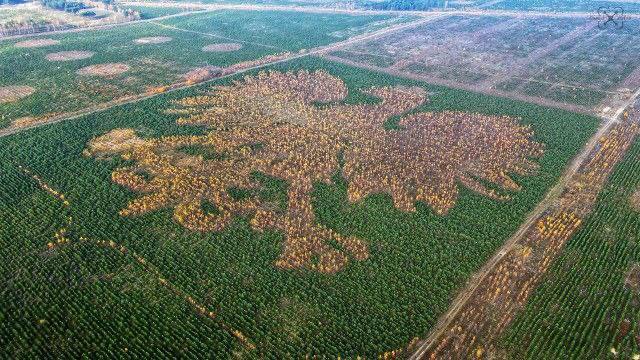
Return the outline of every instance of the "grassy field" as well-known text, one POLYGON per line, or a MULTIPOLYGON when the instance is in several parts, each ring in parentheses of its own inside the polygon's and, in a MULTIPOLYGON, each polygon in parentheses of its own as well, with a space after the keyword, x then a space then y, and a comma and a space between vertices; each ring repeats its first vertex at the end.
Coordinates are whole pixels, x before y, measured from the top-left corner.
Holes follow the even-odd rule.
POLYGON ((391 18, 386 16, 367 16, 302 14, 287 12, 258 12, 222 11, 168 19, 161 23, 182 29, 205 32, 212 35, 205 35, 166 28, 154 23, 143 23, 93 31, 48 36, 59 41, 58 45, 36 48, 20 48, 13 45, 19 41, 0 41, 0 87, 16 85, 30 86, 36 90, 34 94, 15 102, 0 103, 0 127, 6 126, 12 121, 25 116, 37 116, 80 109, 127 95, 144 93, 148 88, 169 84, 178 80, 191 69, 206 66, 228 66, 242 61, 255 59, 272 54, 329 44, 381 26, 379 22, 391 18), (130 67, 129 71, 111 77, 79 76, 76 71, 86 66, 103 63, 124 63, 130 67), (46 55, 53 52, 74 50, 89 51, 96 53, 92 57, 82 60, 51 62, 46 59, 46 55), (208 44, 236 42, 242 44, 242 49, 231 52, 206 52, 201 49, 208 44), (138 38, 159 36, 173 38, 168 42, 157 44, 138 44, 134 42, 138 38))
MULTIPOLYGON (((128 161, 114 159, 103 161, 81 155, 91 139, 116 128, 133 128, 146 139, 171 134, 203 134, 202 127, 176 125, 176 117, 164 113, 170 100, 196 94, 206 86, 172 93, 79 119, 36 129, 0 140, 0 216, 7 226, 0 227, 0 281, 7 285, 1 290, 0 327, 1 350, 6 356, 46 354, 56 356, 127 354, 131 356, 209 354, 213 357, 248 355, 281 358, 313 354, 369 357, 406 346, 415 336, 423 336, 448 306, 455 293, 519 225, 597 126, 594 118, 517 102, 427 85, 310 58, 276 66, 275 70, 323 69, 346 82, 349 92, 346 103, 374 103, 375 99, 361 91, 372 86, 401 85, 426 87, 430 99, 419 111, 455 110, 522 117, 521 123, 532 125, 535 140, 547 146, 536 175, 515 178, 523 190, 512 194, 512 201, 499 202, 463 189, 455 207, 444 217, 421 203, 414 214, 397 211, 388 195, 374 195, 354 204, 347 202, 347 183, 337 175, 333 185, 316 183, 312 194, 317 221, 341 234, 365 238, 371 251, 368 260, 349 263, 345 269, 332 275, 306 270, 285 270, 274 267, 284 237, 279 231, 253 232, 247 218, 239 217, 222 233, 201 233, 187 230, 173 221, 170 209, 131 218, 118 216, 118 211, 137 195, 111 182, 111 172, 128 161), (23 166, 63 195, 68 207, 39 187, 38 182, 18 169, 23 166), (58 228, 65 227, 70 243, 47 249, 58 228), (185 293, 215 315, 215 320, 197 313, 182 297, 185 293), (256 346, 253 350, 228 334, 230 328, 239 331, 256 346), (116 245, 93 246, 91 241, 82 239, 112 240, 116 245), (160 286, 159 275, 173 287, 160 286), (144 258, 144 266, 132 254, 144 258)), ((265 192, 276 198, 286 197, 287 183, 263 176, 257 176, 265 192)))
POLYGON ((638 242, 640 227, 639 201, 640 179, 638 172, 640 165, 640 141, 636 140, 609 180, 608 184, 600 194, 596 208, 586 220, 581 230, 569 241, 561 256, 556 259, 524 309, 511 326, 504 338, 502 344, 512 357, 525 359, 554 358, 570 359, 615 357, 632 359, 640 353, 638 321, 640 317, 640 301, 638 284, 640 253, 638 242))

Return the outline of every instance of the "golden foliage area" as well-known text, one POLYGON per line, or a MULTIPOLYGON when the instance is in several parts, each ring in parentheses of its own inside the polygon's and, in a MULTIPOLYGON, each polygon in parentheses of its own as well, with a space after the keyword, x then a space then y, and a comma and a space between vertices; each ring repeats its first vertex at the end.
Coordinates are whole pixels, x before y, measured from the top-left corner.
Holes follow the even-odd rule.
POLYGON ((483 195, 503 201, 509 197, 495 189, 516 191, 520 188, 508 174, 528 175, 538 167, 531 159, 542 155, 542 146, 532 140, 532 131, 512 118, 459 112, 417 113, 400 118, 397 130, 387 130, 384 126, 389 119, 415 109, 427 100, 422 88, 390 87, 367 89, 366 93, 379 99, 375 104, 343 104, 349 92, 343 81, 323 71, 292 73, 264 72, 223 87, 216 87, 212 93, 179 100, 169 113, 179 115, 178 124, 206 125, 211 131, 204 136, 172 136, 147 140, 139 139, 132 129, 118 129, 91 141, 87 146, 86 155, 118 154, 136 164, 113 171, 113 181, 143 195, 133 201, 120 213, 127 217, 169 207, 174 208, 174 219, 187 228, 198 231, 221 231, 238 214, 252 215, 251 225, 257 230, 276 229, 284 233, 284 247, 275 265, 282 268, 306 268, 332 274, 344 267, 350 257, 359 261, 369 256, 367 244, 362 239, 342 236, 316 222, 311 196, 314 182, 330 183, 333 175, 340 171, 348 183, 348 201, 355 202, 373 193, 389 193, 400 211, 415 211, 415 201, 426 202, 437 214, 445 214, 456 202, 459 184, 483 195), (260 185, 250 180, 251 173, 256 171, 285 181, 289 184, 287 209, 283 211, 256 197, 236 200, 229 193, 230 188, 257 189, 260 185), (183 150, 192 145, 206 150, 208 155, 190 153, 183 150), (214 205, 215 211, 204 211, 204 202, 214 205), (343 154, 344 166, 339 163, 339 154, 343 154))

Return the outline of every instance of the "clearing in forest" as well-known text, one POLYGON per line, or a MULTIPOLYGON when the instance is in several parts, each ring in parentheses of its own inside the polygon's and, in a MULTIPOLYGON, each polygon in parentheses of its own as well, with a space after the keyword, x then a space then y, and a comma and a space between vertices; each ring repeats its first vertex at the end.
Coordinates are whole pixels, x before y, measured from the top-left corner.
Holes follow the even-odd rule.
POLYGON ((61 51, 63 52, 50 53, 46 55, 46 59, 53 62, 58 61, 67 61, 80 60, 84 59, 91 58, 95 53, 91 51, 61 51))
POLYGON ((164 36, 156 36, 154 37, 147 37, 135 39, 134 42, 137 44, 142 44, 140 45, 149 44, 159 44, 169 42, 172 40, 172 37, 164 36))
POLYGON ((35 39, 22 41, 15 44, 16 47, 21 48, 36 48, 56 45, 60 43, 60 42, 61 41, 53 39, 44 38, 40 39, 35 39))
POLYGON ((625 28, 617 31, 599 29, 596 21, 584 18, 560 19, 540 17, 450 16, 423 25, 334 51, 325 56, 329 59, 410 78, 421 79, 432 83, 527 101, 577 112, 610 116, 630 98, 632 90, 640 86, 640 60, 635 56, 640 50, 640 37, 637 30, 640 20, 630 20, 625 28), (626 51, 612 51, 612 49, 626 49, 626 51))
POLYGON ((13 102, 21 99, 34 93, 35 89, 29 86, 19 85, 12 85, 8 86, 0 86, 0 104, 5 103, 13 102))

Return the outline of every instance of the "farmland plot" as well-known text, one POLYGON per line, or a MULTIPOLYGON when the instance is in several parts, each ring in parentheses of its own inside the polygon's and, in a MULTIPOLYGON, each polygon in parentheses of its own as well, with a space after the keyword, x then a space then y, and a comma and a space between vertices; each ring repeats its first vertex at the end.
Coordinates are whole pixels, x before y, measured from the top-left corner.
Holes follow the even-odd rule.
POLYGON ((377 16, 326 15, 321 17, 310 14, 298 14, 287 12, 256 12, 223 11, 212 14, 193 14, 193 20, 172 18, 158 23, 142 23, 110 29, 83 32, 81 36, 67 33, 34 40, 49 42, 27 47, 19 45, 25 41, 0 41, 0 71, 4 75, 0 79, 0 87, 17 86, 29 86, 35 90, 31 95, 15 101, 0 103, 0 127, 16 122, 18 126, 41 121, 49 117, 132 95, 162 91, 167 85, 182 81, 188 72, 205 67, 227 67, 240 62, 262 58, 266 56, 327 44, 369 30, 365 24, 377 23, 390 17, 377 16), (74 61, 51 61, 55 54, 72 51, 94 53, 90 57, 70 59, 74 61), (207 46, 229 42, 243 45, 233 51, 206 51, 207 46), (114 73, 88 71, 105 64, 107 69, 116 66, 127 70, 114 73), (309 37, 309 28, 313 28, 314 37, 309 37), (196 29, 195 23, 205 27, 196 29), (200 29, 207 34, 199 34, 200 29))
POLYGON ((214 89, 207 86, 171 93, 69 122, 47 126, 0 140, 2 213, 11 227, 0 227, 1 282, 9 284, 2 297, 0 339, 9 339, 10 347, 1 347, 11 355, 27 351, 59 355, 98 354, 191 354, 204 349, 226 354, 277 357, 313 355, 374 357, 406 346, 434 324, 455 293, 509 235, 557 179, 565 165, 595 129, 597 120, 586 116, 399 79, 312 58, 271 67, 275 72, 219 81, 214 89), (48 283, 45 276, 29 277, 49 260, 56 279, 71 275, 78 281, 48 283), (122 294, 135 300, 135 310, 110 304, 118 312, 112 316, 101 306, 122 294), (135 324, 148 324, 134 332, 120 332, 121 314, 129 314, 135 324), (401 170, 435 162, 441 164, 414 175, 401 170), (166 317, 185 332, 164 333, 166 317), (67 336, 53 347, 45 339, 62 331, 67 336), (90 349, 84 334, 107 338, 90 349), (475 157, 459 169, 460 155, 475 157), (25 310, 21 297, 39 304, 25 310), (140 342, 145 336, 156 340, 148 347, 140 342), (113 294, 83 302, 97 293, 113 294), (451 126, 475 129, 458 133, 451 126), (428 181, 439 175, 441 187, 428 181), (305 148, 312 140, 318 147, 305 148), (59 308, 70 309, 60 316, 59 308))
POLYGON ((435 83, 520 99, 575 111, 610 116, 640 85, 639 74, 640 61, 637 57, 640 34, 637 20, 629 21, 623 30, 599 30, 596 20, 586 19, 521 18, 515 17, 458 17, 445 17, 413 29, 349 47, 329 54, 329 58, 402 76, 421 79, 435 83))

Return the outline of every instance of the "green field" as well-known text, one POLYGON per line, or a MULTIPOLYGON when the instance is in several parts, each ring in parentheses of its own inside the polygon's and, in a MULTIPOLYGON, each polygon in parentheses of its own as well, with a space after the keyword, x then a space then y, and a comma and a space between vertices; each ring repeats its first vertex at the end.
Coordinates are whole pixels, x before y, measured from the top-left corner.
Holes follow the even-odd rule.
POLYGON ((529 300, 527 305, 505 334, 502 345, 510 352, 513 358, 546 359, 620 358, 631 359, 640 353, 638 322, 640 318, 640 293, 638 287, 626 285, 625 281, 636 264, 640 263, 640 247, 637 240, 640 230, 640 210, 632 208, 631 201, 632 194, 640 189, 640 141, 636 140, 624 159, 617 167, 600 195, 596 208, 586 220, 581 230, 569 240, 563 252, 555 261, 529 300), (612 349, 619 354, 614 356, 612 349))
MULTIPOLYGON (((240 356, 275 358, 298 358, 310 355, 375 357, 381 353, 401 348, 430 329, 461 287, 518 226, 597 127, 598 119, 533 105, 413 82, 311 58, 273 66, 274 70, 323 69, 345 81, 350 91, 346 103, 371 103, 377 100, 360 92, 372 86, 398 85, 426 87, 430 99, 419 111, 455 110, 522 117, 521 122, 532 126, 535 140, 546 145, 545 155, 537 161, 542 166, 534 176, 514 178, 524 188, 503 203, 463 189, 455 208, 442 217, 420 202, 415 213, 397 211, 388 195, 377 194, 354 204, 347 203, 345 181, 337 175, 333 185, 315 183, 312 200, 319 222, 343 235, 355 235, 369 243, 369 259, 350 263, 344 270, 332 275, 306 270, 284 270, 274 267, 284 236, 275 230, 259 234, 250 229, 247 218, 239 217, 221 233, 196 233, 174 223, 171 210, 155 211, 136 218, 120 217, 117 212, 137 195, 111 182, 111 171, 128 163, 117 159, 99 161, 82 155, 88 141, 115 128, 135 128, 145 139, 170 134, 202 134, 202 127, 179 126, 163 111, 173 106, 168 101, 199 93, 208 86, 179 91, 74 120, 40 128, 0 139, 0 237, 0 342, 0 351, 6 357, 63 356, 183 356, 207 354, 216 358, 240 356), (168 281, 218 315, 215 321, 196 314, 186 302, 164 287, 130 255, 135 252, 168 281), (69 199, 68 209, 17 168, 24 165, 69 199), (74 221, 67 234, 73 242, 48 251, 47 244, 66 220, 67 211, 74 221), (77 241, 80 237, 109 240, 127 247, 127 254, 77 241), (257 348, 247 350, 222 327, 240 330, 257 348)), ((286 197, 287 183, 256 175, 265 192, 276 198, 286 197)))
POLYGON ((181 79, 182 75, 192 69, 205 66, 227 66, 243 61, 257 59, 266 55, 311 48, 336 42, 357 34, 379 28, 381 21, 393 18, 389 16, 322 15, 286 12, 263 12, 221 11, 168 19, 160 23, 191 31, 199 31, 210 35, 182 31, 164 27, 149 22, 92 31, 54 35, 46 37, 61 41, 58 45, 36 48, 20 48, 13 46, 17 41, 0 41, 0 86, 25 85, 35 88, 35 93, 18 101, 0 104, 0 127, 6 126, 13 120, 27 116, 33 116, 77 110, 127 95, 144 93, 148 87, 166 85, 181 79), (86 66, 100 63, 124 63, 131 67, 129 71, 113 77, 79 76, 75 71, 86 66), (96 53, 89 59, 59 62, 50 62, 45 57, 48 53, 71 50, 91 51, 96 53), (205 52, 201 49, 208 44, 239 42, 244 46, 239 50, 231 52, 205 52), (170 37, 172 41, 159 44, 135 44, 134 39, 157 36, 170 37))

